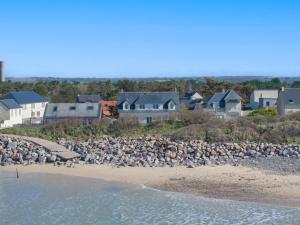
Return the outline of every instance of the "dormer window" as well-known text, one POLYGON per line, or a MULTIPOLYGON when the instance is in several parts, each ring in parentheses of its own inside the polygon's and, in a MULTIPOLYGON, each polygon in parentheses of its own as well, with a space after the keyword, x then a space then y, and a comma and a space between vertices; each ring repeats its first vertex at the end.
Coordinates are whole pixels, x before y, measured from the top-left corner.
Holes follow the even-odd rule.
POLYGON ((175 107, 174 103, 171 102, 169 106, 169 107, 172 111, 175 107))
POLYGON ((159 105, 157 104, 153 104, 153 109, 159 109, 159 105))
POLYGON ((145 105, 144 104, 140 104, 139 107, 141 109, 145 109, 145 105))
POLYGON ((291 99, 289 99, 289 104, 293 104, 295 102, 291 99))
POLYGON ((129 110, 129 104, 128 103, 124 103, 124 110, 129 110))

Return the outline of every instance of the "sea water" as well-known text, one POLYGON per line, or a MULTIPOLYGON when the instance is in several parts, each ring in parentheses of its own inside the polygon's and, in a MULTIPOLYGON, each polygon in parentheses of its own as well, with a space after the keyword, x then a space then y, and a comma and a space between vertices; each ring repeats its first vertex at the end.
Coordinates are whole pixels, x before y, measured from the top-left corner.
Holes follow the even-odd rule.
POLYGON ((19 180, 15 179, 15 174, 0 172, 0 225, 94 225, 99 224, 103 225, 126 224, 130 225, 153 224, 165 225, 172 224, 211 224, 215 225, 236 224, 291 224, 300 225, 300 210, 280 207, 261 205, 253 203, 205 198, 187 194, 159 191, 141 186, 127 185, 99 180, 66 176, 39 174, 22 174, 19 180))

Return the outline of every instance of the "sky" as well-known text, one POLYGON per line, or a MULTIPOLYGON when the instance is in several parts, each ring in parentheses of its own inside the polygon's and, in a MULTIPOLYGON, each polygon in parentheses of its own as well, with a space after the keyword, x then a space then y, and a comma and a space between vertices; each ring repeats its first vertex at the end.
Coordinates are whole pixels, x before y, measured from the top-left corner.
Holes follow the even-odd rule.
POLYGON ((115 0, 0 0, 0 60, 5 61, 5 75, 21 77, 32 76, 81 77, 146 77, 231 75, 300 76, 300 0, 115 0))

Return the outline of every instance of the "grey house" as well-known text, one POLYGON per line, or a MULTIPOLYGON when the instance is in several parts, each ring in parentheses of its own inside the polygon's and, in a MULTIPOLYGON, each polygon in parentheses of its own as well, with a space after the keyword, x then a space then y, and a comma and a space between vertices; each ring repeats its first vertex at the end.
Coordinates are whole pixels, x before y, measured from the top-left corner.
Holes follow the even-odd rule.
POLYGON ((228 90, 226 91, 215 93, 211 98, 210 97, 206 103, 206 111, 213 113, 217 118, 231 120, 231 119, 235 119, 241 116, 241 100, 242 98, 233 90, 228 90))
POLYGON ((176 92, 121 92, 118 96, 118 112, 120 118, 128 117, 132 117, 137 118, 140 123, 151 123, 152 121, 173 119, 179 111, 179 94, 176 92))
POLYGON ((277 104, 277 110, 280 115, 286 115, 298 112, 300 112, 300 88, 282 88, 282 89, 279 93, 277 104))
POLYGON ((88 123, 95 122, 100 120, 102 116, 102 109, 100 104, 96 103, 49 103, 46 108, 44 116, 44 122, 45 124, 57 121, 68 120, 75 120, 80 121, 84 123, 88 123))

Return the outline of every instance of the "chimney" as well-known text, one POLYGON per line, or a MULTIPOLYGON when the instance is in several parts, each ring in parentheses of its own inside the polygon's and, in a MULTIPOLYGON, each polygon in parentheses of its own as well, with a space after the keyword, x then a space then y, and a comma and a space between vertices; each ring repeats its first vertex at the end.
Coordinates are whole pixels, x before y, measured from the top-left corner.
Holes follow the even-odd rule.
POLYGON ((0 61, 0 81, 1 83, 5 81, 5 79, 3 69, 4 71, 4 65, 3 61, 0 61))
POLYGON ((284 92, 285 91, 285 87, 283 86, 282 85, 281 91, 284 92))

